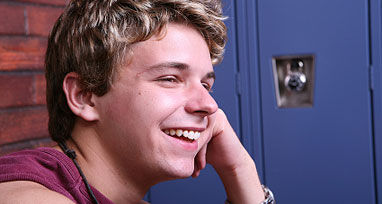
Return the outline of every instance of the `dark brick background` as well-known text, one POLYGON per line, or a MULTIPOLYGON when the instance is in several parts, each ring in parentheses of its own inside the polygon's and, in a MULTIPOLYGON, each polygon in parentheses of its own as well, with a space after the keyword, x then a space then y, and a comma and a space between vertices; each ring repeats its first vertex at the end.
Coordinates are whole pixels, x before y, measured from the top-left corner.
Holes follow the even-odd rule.
POLYGON ((47 44, 47 37, 55 21, 61 13, 68 0, 0 0, 0 155, 26 148, 31 148, 41 146, 49 146, 53 144, 48 135, 47 127, 48 117, 45 98, 44 57, 47 44))

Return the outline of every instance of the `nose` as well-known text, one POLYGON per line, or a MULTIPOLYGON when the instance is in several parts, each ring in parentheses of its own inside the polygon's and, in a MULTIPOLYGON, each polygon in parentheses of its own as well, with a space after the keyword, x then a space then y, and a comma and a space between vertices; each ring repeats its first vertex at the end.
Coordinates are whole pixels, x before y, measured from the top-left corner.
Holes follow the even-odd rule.
POLYGON ((214 113, 218 110, 218 106, 215 100, 214 99, 206 89, 200 84, 196 86, 189 87, 189 90, 187 96, 186 95, 187 101, 185 106, 185 110, 189 113, 198 115, 202 116, 206 116, 210 115, 214 113))

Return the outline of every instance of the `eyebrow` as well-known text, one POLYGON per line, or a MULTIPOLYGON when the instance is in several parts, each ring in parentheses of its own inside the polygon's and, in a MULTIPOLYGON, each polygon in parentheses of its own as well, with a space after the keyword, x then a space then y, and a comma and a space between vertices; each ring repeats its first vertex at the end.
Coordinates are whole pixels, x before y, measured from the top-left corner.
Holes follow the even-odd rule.
POLYGON ((162 68, 173 68, 181 70, 184 70, 189 69, 189 65, 183 63, 175 62, 164 62, 166 63, 162 63, 154 65, 149 67, 149 69, 162 68))
MULTIPOLYGON (((166 63, 155 64, 157 65, 150 66, 148 70, 150 70, 158 68, 172 68, 180 70, 185 70, 190 69, 190 66, 188 64, 177 62, 164 62, 166 63)), ((215 72, 213 71, 208 73, 207 73, 205 77, 206 78, 208 79, 211 78, 215 80, 216 78, 215 72)))

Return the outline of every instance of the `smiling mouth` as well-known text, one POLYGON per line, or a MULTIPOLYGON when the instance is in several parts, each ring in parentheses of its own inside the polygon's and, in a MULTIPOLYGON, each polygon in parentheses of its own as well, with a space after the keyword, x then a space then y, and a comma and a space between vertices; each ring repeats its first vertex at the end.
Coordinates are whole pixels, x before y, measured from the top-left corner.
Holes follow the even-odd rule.
POLYGON ((196 131, 189 130, 175 129, 166 129, 162 131, 168 135, 174 137, 176 137, 183 140, 188 142, 192 142, 200 138, 200 132, 196 131))

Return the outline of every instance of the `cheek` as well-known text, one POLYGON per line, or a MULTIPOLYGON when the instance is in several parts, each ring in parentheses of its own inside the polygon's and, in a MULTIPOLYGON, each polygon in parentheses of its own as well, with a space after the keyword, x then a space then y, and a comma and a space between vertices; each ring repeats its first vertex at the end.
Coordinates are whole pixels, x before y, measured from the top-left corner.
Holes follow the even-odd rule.
POLYGON ((182 110, 184 99, 185 98, 180 96, 174 91, 168 91, 161 89, 156 89, 152 87, 145 87, 132 92, 126 91, 127 92, 117 94, 120 97, 110 97, 114 100, 109 100, 105 107, 103 115, 107 115, 104 122, 108 123, 115 128, 125 130, 125 133, 133 133, 130 131, 138 130, 145 132, 151 130, 149 129, 160 127, 161 123, 174 117, 175 115, 180 117, 179 110, 182 110))
POLYGON ((175 93, 169 93, 162 90, 154 91, 153 89, 148 91, 139 91, 136 97, 134 102, 135 106, 136 115, 142 115, 142 117, 146 117, 146 119, 150 119, 163 120, 180 108, 181 108, 183 103, 182 101, 182 97, 177 96, 175 93))

